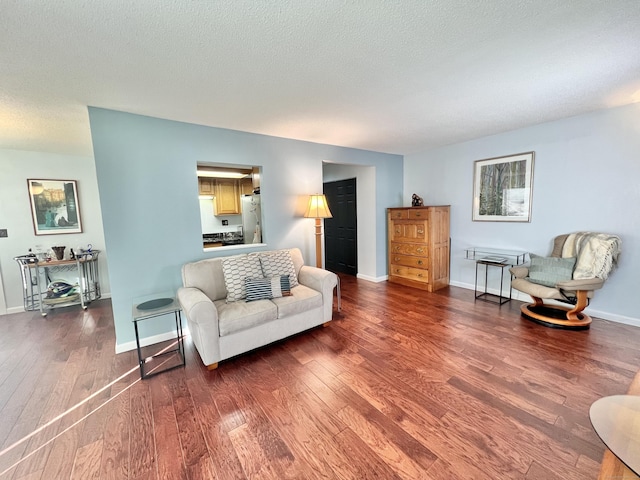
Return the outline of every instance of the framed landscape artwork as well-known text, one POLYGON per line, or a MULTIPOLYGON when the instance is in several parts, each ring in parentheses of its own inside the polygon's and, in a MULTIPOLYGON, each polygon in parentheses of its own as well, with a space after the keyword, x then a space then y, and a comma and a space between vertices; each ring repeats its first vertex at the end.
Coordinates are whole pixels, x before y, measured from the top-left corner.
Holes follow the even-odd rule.
POLYGON ((78 197, 77 181, 71 180, 27 179, 28 189, 35 235, 82 233, 82 227, 78 197))
POLYGON ((533 177, 534 152, 527 152, 508 156, 475 161, 474 166, 473 211, 472 217, 473 221, 530 222, 531 218, 532 187, 533 177))

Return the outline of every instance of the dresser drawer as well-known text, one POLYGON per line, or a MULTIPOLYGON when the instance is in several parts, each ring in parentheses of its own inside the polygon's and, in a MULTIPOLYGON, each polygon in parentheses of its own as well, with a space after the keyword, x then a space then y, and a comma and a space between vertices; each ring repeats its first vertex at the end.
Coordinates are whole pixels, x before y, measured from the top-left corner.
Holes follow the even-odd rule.
POLYGON ((391 265, 390 272, 391 275, 401 277, 425 283, 428 283, 428 270, 424 269, 414 268, 408 266, 396 265, 391 265))
POLYGON ((427 233, 426 222, 414 221, 405 220, 407 221, 394 221, 390 228, 389 234, 391 242, 425 243, 427 240, 427 233))
POLYGON ((428 210, 418 209, 411 209, 407 210, 408 215, 408 219, 427 219, 428 217, 428 210))
POLYGON ((426 245, 422 244, 412 244, 398 243, 392 242, 390 254, 398 254, 418 256, 428 257, 428 249, 426 245))
POLYGON ((400 265, 424 269, 428 268, 428 262, 426 257, 411 256, 407 255, 395 254, 391 254, 390 261, 391 265, 400 265))
POLYGON ((409 218, 407 209, 389 209, 388 211, 389 215, 389 219, 394 220, 400 220, 407 219, 409 218))

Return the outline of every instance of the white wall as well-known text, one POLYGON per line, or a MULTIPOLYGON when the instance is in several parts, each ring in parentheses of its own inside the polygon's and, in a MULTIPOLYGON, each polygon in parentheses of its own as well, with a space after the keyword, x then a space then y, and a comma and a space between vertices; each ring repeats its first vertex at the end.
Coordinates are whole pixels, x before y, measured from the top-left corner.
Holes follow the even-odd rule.
POLYGON ((325 162, 323 166, 323 182, 330 182, 355 178, 356 182, 357 247, 358 277, 372 281, 384 280, 387 276, 376 277, 376 252, 375 217, 369 214, 371 208, 376 202, 375 173, 375 167, 329 163, 325 162))
MULTIPOLYGON (((402 194, 402 156, 299 141, 171 121, 90 107, 89 114, 105 235, 108 249, 117 350, 124 348, 135 339, 131 318, 131 306, 135 298, 159 292, 174 291, 181 286, 181 268, 184 263, 205 258, 234 254, 239 251, 219 250, 203 253, 198 194, 197 165, 202 162, 258 166, 262 168, 261 197, 265 246, 255 245, 242 251, 300 247, 307 264, 315 264, 314 221, 303 217, 308 196, 322 188, 322 160, 376 167, 376 203, 368 215, 375 218, 376 272, 386 272, 386 251, 384 247, 386 235, 385 208, 398 202, 402 194)), ((172 321, 150 323, 142 337, 164 334, 172 329, 172 321)))
POLYGON ((103 295, 108 296, 110 291, 103 229, 95 166, 93 158, 47 153, 0 149, 0 228, 8 228, 8 238, 0 238, 0 268, 8 313, 23 311, 23 299, 19 269, 13 257, 27 253, 28 249, 40 245, 47 249, 55 245, 62 245, 76 249, 91 243, 94 249, 103 250, 99 259, 100 281, 103 295), (69 179, 77 181, 80 210, 84 233, 74 234, 46 235, 35 236, 33 227, 27 183, 27 178, 54 179, 69 179))
POLYGON ((202 234, 208 234, 226 232, 237 232, 238 226, 242 226, 242 215, 214 216, 214 199, 200 199, 199 203, 202 234), (225 226, 222 224, 222 220, 227 220, 229 224, 225 226))
POLYGON ((634 298, 640 264, 640 115, 640 103, 561 120, 407 156, 404 162, 404 190, 406 199, 409 192, 423 192, 425 204, 450 204, 452 248, 451 284, 474 288, 475 263, 463 259, 465 247, 476 245, 520 249, 543 255, 549 254, 553 237, 562 233, 585 230, 619 234, 624 242, 619 267, 596 295, 587 311, 599 317, 640 325, 640 319, 634 298), (535 150, 532 211, 531 223, 471 222, 473 168, 475 160, 507 155, 535 150))

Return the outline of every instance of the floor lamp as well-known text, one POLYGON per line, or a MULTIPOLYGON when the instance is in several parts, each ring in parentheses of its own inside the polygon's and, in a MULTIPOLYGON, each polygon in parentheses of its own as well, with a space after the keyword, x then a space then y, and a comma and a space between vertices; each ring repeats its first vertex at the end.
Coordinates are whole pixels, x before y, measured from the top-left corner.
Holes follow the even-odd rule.
POLYGON ((304 216, 306 218, 315 218, 316 253, 316 265, 318 268, 322 268, 322 253, 321 244, 322 228, 321 219, 328 218, 332 218, 332 215, 327 204, 325 195, 321 194, 315 194, 310 196, 308 204, 307 210, 304 216))

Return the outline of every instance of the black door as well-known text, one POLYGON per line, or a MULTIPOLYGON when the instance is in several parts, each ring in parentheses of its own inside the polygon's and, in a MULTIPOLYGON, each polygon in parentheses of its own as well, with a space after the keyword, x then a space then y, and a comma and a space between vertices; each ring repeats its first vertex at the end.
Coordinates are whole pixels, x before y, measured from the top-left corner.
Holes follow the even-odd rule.
POLYGON ((356 204, 356 178, 346 180, 324 183, 324 192, 333 218, 324 220, 325 234, 325 266, 327 270, 353 275, 357 275, 357 227, 356 204))

